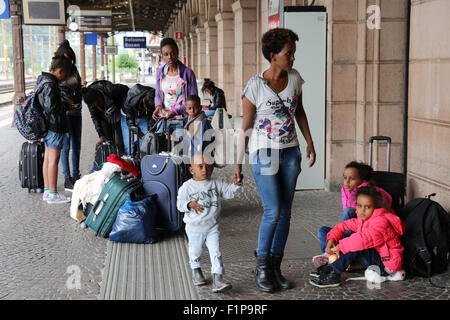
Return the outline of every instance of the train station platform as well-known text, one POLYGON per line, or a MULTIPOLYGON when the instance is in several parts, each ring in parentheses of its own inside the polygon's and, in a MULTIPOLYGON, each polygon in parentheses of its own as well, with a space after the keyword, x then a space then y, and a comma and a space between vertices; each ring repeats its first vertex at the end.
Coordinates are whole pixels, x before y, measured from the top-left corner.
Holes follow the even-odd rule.
MULTIPOLYGON (((2 140, 0 175, 0 299, 7 300, 98 300, 291 300, 450 300, 450 271, 433 277, 432 282, 424 278, 408 278, 403 281, 382 283, 377 287, 371 286, 365 281, 346 281, 346 279, 361 276, 363 272, 355 273, 344 273, 341 287, 326 289, 319 289, 309 284, 309 273, 314 269, 310 258, 320 252, 316 233, 319 227, 325 225, 333 226, 339 219, 341 211, 340 193, 322 191, 296 191, 293 206, 290 233, 282 266, 283 275, 294 283, 294 288, 269 294, 260 292, 255 286, 252 271, 255 265, 254 256, 262 207, 249 165, 244 165, 244 185, 241 193, 235 199, 223 201, 221 224, 221 242, 225 273, 224 278, 234 286, 230 291, 223 293, 212 293, 209 256, 206 248, 202 260, 204 273, 209 284, 199 287, 193 287, 187 252, 187 240, 183 233, 167 233, 155 244, 120 244, 111 242, 107 239, 95 237, 91 229, 80 229, 80 224, 70 217, 68 204, 50 205, 42 201, 42 194, 29 193, 20 187, 18 176, 18 162, 20 147, 24 141, 15 128, 3 124, 0 128, 2 140)), ((83 122, 81 172, 86 175, 93 164, 95 143, 98 139, 87 108, 83 108, 83 122)), ((231 181, 232 165, 221 169, 215 169, 213 176, 231 181)), ((1 124, 12 117, 12 106, 0 108, 1 124)), ((58 181, 58 189, 63 190, 64 179, 60 167, 58 181)))

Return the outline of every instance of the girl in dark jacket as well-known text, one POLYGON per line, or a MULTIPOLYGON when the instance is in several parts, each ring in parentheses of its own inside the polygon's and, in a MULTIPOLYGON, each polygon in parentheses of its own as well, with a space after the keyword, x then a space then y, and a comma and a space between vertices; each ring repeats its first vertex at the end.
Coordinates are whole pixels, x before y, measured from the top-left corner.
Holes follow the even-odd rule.
POLYGON ((54 55, 62 55, 69 59, 72 62, 74 69, 71 77, 59 84, 61 91, 62 100, 66 107, 67 125, 68 132, 65 134, 63 146, 60 159, 65 180, 64 186, 66 191, 72 191, 75 181, 80 178, 80 172, 79 167, 81 146, 82 124, 82 113, 81 109, 82 105, 81 84, 81 78, 75 66, 76 62, 76 56, 68 40, 64 40, 59 46, 54 55), (69 162, 69 150, 72 150, 72 175, 71 177, 69 162))
POLYGON ((202 92, 204 93, 208 93, 210 96, 210 101, 209 110, 205 110, 205 114, 208 116, 214 115, 216 109, 219 108, 224 108, 226 111, 226 101, 225 97, 224 92, 223 90, 217 87, 216 87, 214 82, 207 78, 205 78, 204 83, 202 87, 202 92))
POLYGON ((58 164, 63 143, 64 135, 67 131, 66 114, 65 107, 61 100, 61 92, 58 83, 67 80, 72 74, 73 70, 73 66, 70 60, 63 56, 54 56, 50 68, 50 73, 44 72, 37 78, 37 87, 41 82, 45 82, 36 93, 37 100, 43 111, 48 131, 47 135, 44 139, 45 147, 45 151, 43 168, 44 184, 44 191, 43 200, 50 204, 70 202, 70 199, 57 192, 57 186, 58 164))

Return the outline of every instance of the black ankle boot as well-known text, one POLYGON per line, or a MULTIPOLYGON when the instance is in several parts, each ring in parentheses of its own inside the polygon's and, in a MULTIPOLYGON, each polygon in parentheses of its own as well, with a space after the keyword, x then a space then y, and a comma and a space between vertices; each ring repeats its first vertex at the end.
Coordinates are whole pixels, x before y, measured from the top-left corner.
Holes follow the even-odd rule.
POLYGON ((254 271, 254 278, 257 286, 261 291, 270 293, 274 292, 276 288, 273 282, 272 277, 272 273, 270 261, 270 256, 257 256, 255 251, 256 263, 256 267, 254 271))
POLYGON ((281 272, 281 268, 280 268, 283 257, 282 255, 272 254, 273 253, 270 254, 271 260, 271 264, 273 269, 274 281, 277 285, 278 286, 283 289, 288 289, 292 288, 292 284, 286 279, 282 276, 281 272))

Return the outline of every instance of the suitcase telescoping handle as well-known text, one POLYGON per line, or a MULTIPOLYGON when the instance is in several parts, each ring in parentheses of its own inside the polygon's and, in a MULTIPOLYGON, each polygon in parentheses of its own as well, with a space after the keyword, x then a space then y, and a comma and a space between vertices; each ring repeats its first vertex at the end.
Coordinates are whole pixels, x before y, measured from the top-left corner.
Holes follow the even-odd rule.
POLYGON ((133 149, 133 151, 131 154, 132 157, 136 157, 138 153, 138 150, 136 150, 137 148, 134 148, 134 135, 136 135, 137 139, 137 145, 139 148, 140 144, 139 142, 140 138, 140 130, 138 126, 130 126, 128 127, 129 133, 128 131, 129 137, 129 142, 128 140, 129 146, 129 150, 133 149))
POLYGON ((94 213, 93 220, 91 221, 95 222, 99 214, 103 208, 106 203, 107 199, 109 198, 109 194, 106 194, 104 198, 101 200, 97 200, 92 210, 92 212, 94 213))
POLYGON ((373 136, 369 138, 369 165, 372 166, 372 157, 373 141, 387 141, 387 145, 386 162, 386 171, 389 172, 390 170, 390 154, 391 142, 391 138, 386 136, 373 136))

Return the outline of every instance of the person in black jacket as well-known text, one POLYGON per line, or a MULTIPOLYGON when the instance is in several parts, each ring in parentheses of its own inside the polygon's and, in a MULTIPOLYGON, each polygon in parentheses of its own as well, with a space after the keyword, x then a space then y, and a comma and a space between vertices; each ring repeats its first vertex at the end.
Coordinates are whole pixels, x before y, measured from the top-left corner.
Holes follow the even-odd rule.
POLYGON ((80 172, 79 168, 81 147, 82 125, 82 113, 81 109, 82 105, 81 84, 81 78, 77 69, 75 66, 76 62, 76 56, 68 40, 64 40, 59 46, 54 55, 63 55, 72 62, 74 69, 71 77, 59 84, 61 91, 62 100, 66 107, 67 125, 68 133, 65 134, 64 142, 60 157, 63 173, 65 180, 64 186, 66 191, 72 191, 75 181, 80 178, 80 172), (72 177, 70 173, 69 158, 69 150, 72 149, 72 177))
POLYGON ((219 108, 224 108, 226 111, 226 101, 225 97, 224 92, 223 90, 217 87, 216 87, 214 82, 207 78, 205 78, 204 83, 202 87, 202 91, 203 93, 207 93, 211 96, 210 101, 209 110, 206 110, 205 114, 208 116, 213 115, 214 115, 216 109, 219 108))
POLYGON ((133 154, 134 148, 132 144, 130 153, 129 145, 129 127, 133 126, 139 128, 142 134, 144 134, 151 128, 152 128, 155 122, 152 116, 155 109, 154 101, 155 89, 151 87, 137 84, 129 89, 123 110, 126 115, 122 114, 121 121, 122 132, 125 148, 125 152, 128 154, 133 154))
POLYGON ((35 102, 37 101, 43 112, 46 122, 48 133, 44 139, 45 147, 44 161, 43 165, 44 191, 43 200, 50 204, 59 203, 67 203, 71 199, 57 192, 58 164, 63 143, 64 135, 67 131, 66 114, 65 106, 62 101, 60 89, 58 83, 67 80, 72 74, 73 70, 73 66, 70 60, 63 56, 54 56, 50 68, 50 73, 44 72, 38 77, 36 87, 43 82, 45 83, 35 92, 35 102))
POLYGON ((121 128, 121 116, 124 104, 129 88, 128 86, 121 84, 114 84, 107 80, 101 80, 94 82, 86 88, 82 88, 82 93, 83 99, 88 106, 91 116, 93 122, 100 139, 96 144, 96 147, 102 143, 108 141, 113 141, 119 147, 119 151, 122 155, 124 151, 124 146, 121 128))

